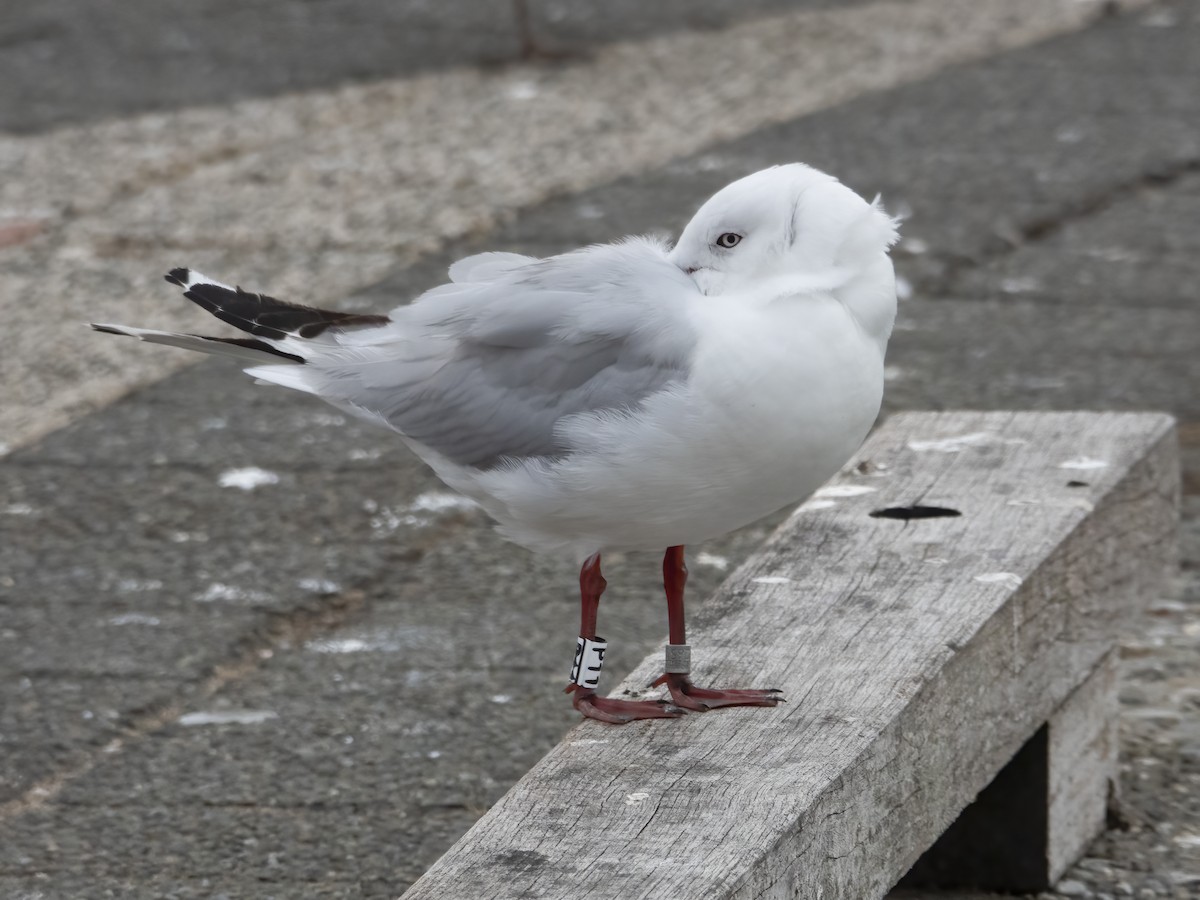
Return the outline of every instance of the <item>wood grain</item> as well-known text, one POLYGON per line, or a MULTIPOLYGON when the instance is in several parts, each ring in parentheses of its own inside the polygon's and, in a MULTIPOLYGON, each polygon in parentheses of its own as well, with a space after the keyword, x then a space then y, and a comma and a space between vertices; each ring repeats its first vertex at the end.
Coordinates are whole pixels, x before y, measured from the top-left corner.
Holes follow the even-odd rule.
MULTIPOLYGON (((617 728, 586 721, 574 729, 409 890, 406 898, 880 898, 1107 656, 1121 623, 1151 596, 1174 560, 1179 498, 1178 460, 1172 419, 1156 413, 957 413, 903 414, 887 421, 827 489, 805 503, 693 616, 690 632, 698 684, 781 687, 790 702, 776 709, 727 710, 617 728), (872 511, 918 503, 958 510, 961 516, 904 521, 869 516, 872 511)), ((661 672, 661 654, 653 654, 613 693, 635 692, 661 672)))

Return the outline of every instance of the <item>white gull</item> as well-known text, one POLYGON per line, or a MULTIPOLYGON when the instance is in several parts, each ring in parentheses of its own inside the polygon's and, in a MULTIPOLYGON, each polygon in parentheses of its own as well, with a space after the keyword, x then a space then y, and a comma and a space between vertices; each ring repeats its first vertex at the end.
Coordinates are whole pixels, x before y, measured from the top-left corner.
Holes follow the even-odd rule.
POLYGON ((394 430, 449 486, 480 504, 508 538, 533 550, 567 552, 581 561, 582 620, 570 685, 576 707, 591 718, 619 722, 728 705, 774 705, 777 692, 700 689, 690 682, 683 609, 684 545, 714 538, 812 494, 857 449, 878 414, 884 383, 884 355, 896 311, 895 277, 887 251, 896 238, 895 221, 831 177, 799 163, 762 170, 727 186, 701 207, 673 248, 655 239, 631 238, 540 260, 509 253, 482 253, 451 265, 450 281, 383 317, 306 308, 218 283, 192 270, 174 269, 168 277, 188 298, 252 336, 229 340, 101 324, 96 329, 241 358, 256 379, 311 393, 340 408, 394 430), (598 697, 595 688, 606 645, 596 634, 602 552, 664 548, 670 641, 664 678, 676 705, 598 697))

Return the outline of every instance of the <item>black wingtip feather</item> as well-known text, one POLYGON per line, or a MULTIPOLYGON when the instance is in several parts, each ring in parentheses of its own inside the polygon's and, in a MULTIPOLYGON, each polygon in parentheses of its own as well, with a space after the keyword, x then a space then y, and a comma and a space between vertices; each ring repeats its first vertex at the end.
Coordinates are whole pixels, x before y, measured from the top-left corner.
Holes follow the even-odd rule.
POLYGON ((386 315, 353 313, 323 310, 278 300, 264 294, 256 294, 204 281, 191 282, 190 269, 176 268, 164 277, 166 281, 184 288, 184 296, 224 322, 256 336, 279 341, 292 334, 301 338, 314 338, 330 328, 339 329, 360 326, 378 326, 387 324, 392 320, 386 315))
POLYGON ((201 335, 193 335, 208 341, 236 345, 259 351, 289 360, 296 363, 304 364, 308 361, 301 356, 280 350, 263 341, 252 338, 224 338, 201 335))
POLYGON ((89 323, 90 328, 98 332, 120 335, 125 335, 124 331, 104 325, 95 323, 89 323))

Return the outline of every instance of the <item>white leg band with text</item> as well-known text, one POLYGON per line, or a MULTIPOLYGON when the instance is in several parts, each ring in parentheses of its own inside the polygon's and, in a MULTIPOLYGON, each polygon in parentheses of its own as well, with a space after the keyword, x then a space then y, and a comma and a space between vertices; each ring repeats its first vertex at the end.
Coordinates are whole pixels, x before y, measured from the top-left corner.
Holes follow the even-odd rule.
POLYGON ((665 649, 665 674, 690 674, 690 645, 684 644, 666 644, 665 649))
POLYGON ((598 637, 594 640, 578 636, 574 660, 571 671, 570 681, 586 689, 595 689, 598 683, 605 653, 607 648, 607 642, 603 639, 598 637))

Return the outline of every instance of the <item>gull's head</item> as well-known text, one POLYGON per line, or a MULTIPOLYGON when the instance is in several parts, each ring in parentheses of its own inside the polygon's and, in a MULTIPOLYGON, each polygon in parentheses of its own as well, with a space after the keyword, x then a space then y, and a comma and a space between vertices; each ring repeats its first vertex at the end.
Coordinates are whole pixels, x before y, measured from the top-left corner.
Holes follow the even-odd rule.
POLYGON ((885 254, 896 236, 895 224, 878 206, 868 203, 833 177, 799 163, 765 169, 727 185, 706 202, 686 226, 669 259, 693 278, 704 294, 715 295, 809 275, 815 286, 836 272, 843 282, 857 267, 865 268, 884 262, 891 273, 885 254))

